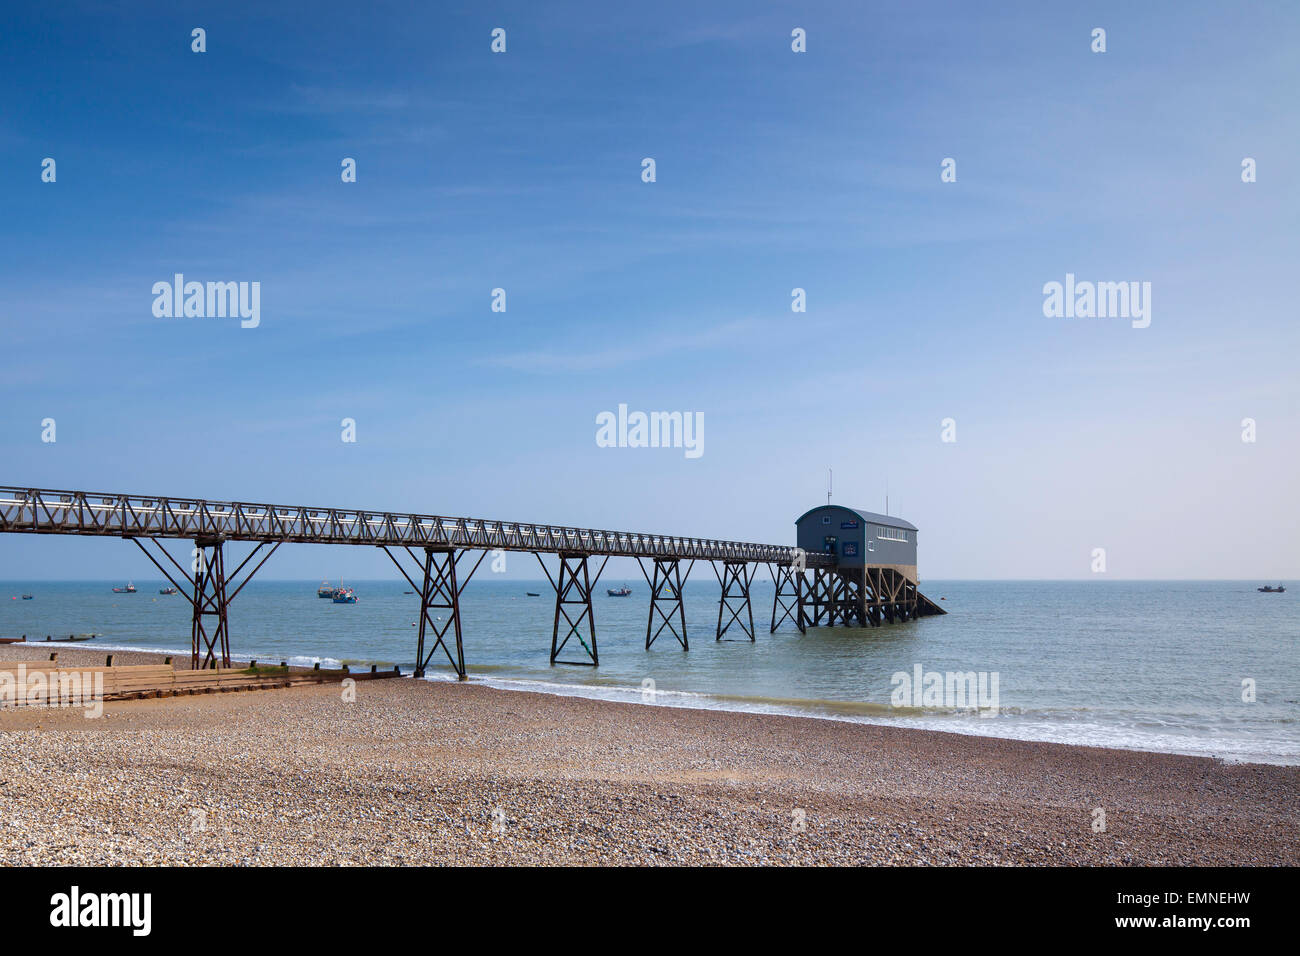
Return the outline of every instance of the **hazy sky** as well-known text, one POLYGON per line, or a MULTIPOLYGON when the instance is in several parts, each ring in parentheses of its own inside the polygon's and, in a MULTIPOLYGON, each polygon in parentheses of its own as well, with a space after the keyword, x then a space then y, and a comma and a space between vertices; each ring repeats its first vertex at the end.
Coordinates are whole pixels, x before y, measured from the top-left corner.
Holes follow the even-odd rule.
MULTIPOLYGON (((1 262, 0 483, 414 511, 793 543, 793 518, 824 499, 830 465, 838 503, 897 513, 919 525, 921 578, 1089 577, 1093 548, 1106 548, 1108 578, 1300 578, 1300 426, 1298 348, 1300 8, 1291 3, 941 4, 787 3, 527 4, 381 4, 61 4, 12 7, 0 35, 1 262), (152 286, 178 273, 191 280, 260 282, 260 326, 245 329, 236 318, 155 318, 152 286), (597 447, 595 417, 618 407, 703 414, 703 450, 597 447), (1081 280, 1151 283, 1149 328, 1122 318, 1046 318, 1043 285, 1081 280), (343 158, 356 159, 357 182, 341 182, 343 158), (807 312, 792 312, 792 288, 806 289, 807 312), (193 28, 206 29, 206 53, 191 52, 193 28), (495 27, 506 29, 506 53, 490 51, 495 27), (492 289, 506 289, 507 311, 492 312, 492 289), (793 28, 806 30, 806 53, 791 51, 793 28), (944 158, 956 160, 956 182, 940 181, 944 158), (43 158, 56 160, 56 182, 42 182, 43 158), (1257 182, 1242 182, 1244 158, 1256 160, 1257 182), (343 418, 356 420, 356 442, 341 440, 343 418), (44 418, 56 420, 56 442, 41 441, 44 418), (1092 52, 1095 27, 1106 29, 1106 52, 1092 52), (1256 420, 1256 442, 1242 441, 1244 418, 1256 420), (656 182, 642 181, 644 158, 655 159, 656 182)), ((0 577, 157 577, 126 542, 0 535, 0 577)), ((372 549, 283 548, 262 573, 270 577, 389 576, 388 560, 372 549)), ((537 576, 527 555, 511 560, 511 574, 537 576)))

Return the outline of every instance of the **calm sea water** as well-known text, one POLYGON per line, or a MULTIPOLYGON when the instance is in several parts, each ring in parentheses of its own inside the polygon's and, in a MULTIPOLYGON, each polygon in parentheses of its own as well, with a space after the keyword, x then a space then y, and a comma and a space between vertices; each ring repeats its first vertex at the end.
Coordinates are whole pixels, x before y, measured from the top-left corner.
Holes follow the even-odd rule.
MULTIPOLYGON (((998 736, 1217 756, 1225 759, 1300 764, 1300 588, 1264 595, 1245 582, 924 582, 925 592, 948 609, 949 615, 874 629, 817 628, 802 636, 788 624, 769 635, 773 585, 754 582, 757 642, 714 642, 719 588, 715 582, 692 582, 685 588, 690 651, 685 653, 666 631, 648 653, 644 648, 648 591, 643 581, 630 581, 632 597, 606 598, 604 579, 595 606, 600 668, 548 665, 554 598, 547 583, 474 580, 461 598, 469 678, 498 686, 639 702, 645 680, 653 680, 658 704, 789 713, 998 736), (927 672, 997 672, 1000 713, 990 718, 944 706, 891 708, 894 673, 912 673, 917 664, 927 672), (1242 701, 1245 679, 1255 681, 1256 701, 1242 701)), ((418 600, 405 582, 354 582, 360 602, 341 606, 315 596, 317 582, 252 581, 232 605, 233 651, 263 660, 397 663, 408 673, 414 659, 418 600)), ((113 594, 110 583, 0 582, 0 636, 96 633, 92 647, 188 651, 190 609, 184 597, 158 595, 159 582, 137 581, 137 595, 113 594)), ((442 659, 429 679, 454 677, 442 659)))

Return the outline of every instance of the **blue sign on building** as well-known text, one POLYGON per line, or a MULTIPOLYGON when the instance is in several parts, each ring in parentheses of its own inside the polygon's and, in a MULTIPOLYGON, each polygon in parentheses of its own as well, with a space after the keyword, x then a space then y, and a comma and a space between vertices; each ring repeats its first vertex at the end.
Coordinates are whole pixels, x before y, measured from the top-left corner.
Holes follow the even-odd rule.
POLYGON ((859 527, 859 523, 857 519, 842 521, 840 525, 841 529, 855 529, 859 527))

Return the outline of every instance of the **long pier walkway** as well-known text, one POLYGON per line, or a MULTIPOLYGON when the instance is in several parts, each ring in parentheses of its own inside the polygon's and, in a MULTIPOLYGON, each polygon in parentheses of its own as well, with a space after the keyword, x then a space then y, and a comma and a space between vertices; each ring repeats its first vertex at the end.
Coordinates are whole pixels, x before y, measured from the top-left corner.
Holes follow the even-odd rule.
POLYGON ((766 564, 776 586, 770 631, 790 619, 798 628, 856 620, 859 624, 904 621, 943 610, 894 577, 839 587, 834 555, 805 552, 793 546, 458 517, 320 507, 0 486, 0 532, 116 537, 132 541, 192 604, 192 668, 230 667, 228 606, 273 553, 285 543, 365 545, 382 549, 421 598, 415 672, 420 677, 440 649, 461 679, 466 677, 459 596, 489 551, 533 552, 556 593, 550 662, 598 666, 599 660, 592 596, 609 557, 635 557, 651 591, 645 646, 648 651, 665 630, 688 650, 682 588, 696 562, 708 562, 722 587, 716 641, 733 631, 755 641, 750 585, 758 565, 766 564), (192 566, 184 568, 161 544, 168 538, 194 542, 192 566), (254 545, 232 571, 228 571, 224 546, 232 541, 254 545), (555 575, 542 559, 544 554, 558 557, 555 575))

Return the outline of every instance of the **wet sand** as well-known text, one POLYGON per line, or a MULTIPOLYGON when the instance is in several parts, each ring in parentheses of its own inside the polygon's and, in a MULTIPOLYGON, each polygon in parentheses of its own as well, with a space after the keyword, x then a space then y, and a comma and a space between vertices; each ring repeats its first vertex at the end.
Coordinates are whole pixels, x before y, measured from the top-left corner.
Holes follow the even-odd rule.
MULTIPOLYGON (((793 717, 689 710, 505 691, 475 685, 395 679, 355 684, 356 701, 346 701, 338 685, 106 703, 102 719, 86 720, 81 711, 22 708, 0 711, 0 862, 10 864, 922 864, 1299 864, 1300 860, 1300 767, 1224 764, 1213 759, 1006 740, 793 717)), ((106 651, 66 643, 58 648, 61 664, 102 663, 106 651)), ((0 660, 47 660, 50 646, 0 646, 0 660)), ((117 663, 158 662, 156 653, 112 651, 117 663)))

